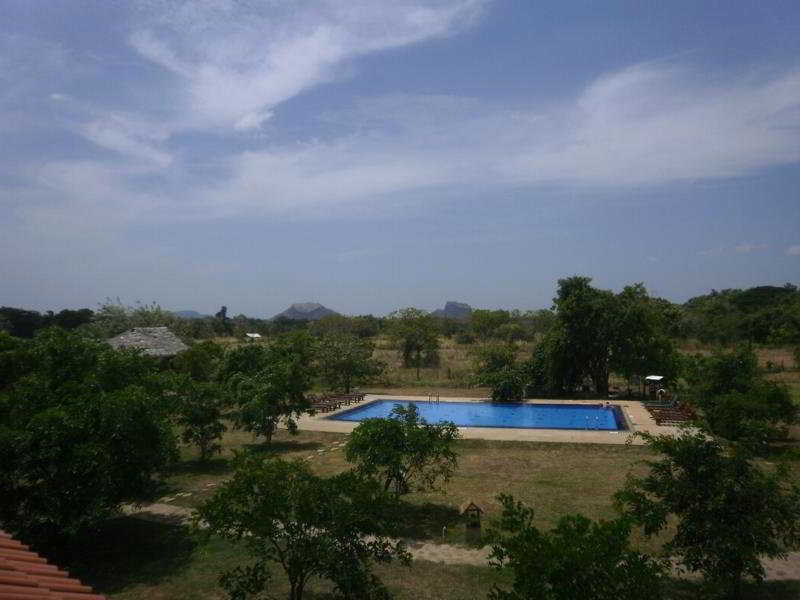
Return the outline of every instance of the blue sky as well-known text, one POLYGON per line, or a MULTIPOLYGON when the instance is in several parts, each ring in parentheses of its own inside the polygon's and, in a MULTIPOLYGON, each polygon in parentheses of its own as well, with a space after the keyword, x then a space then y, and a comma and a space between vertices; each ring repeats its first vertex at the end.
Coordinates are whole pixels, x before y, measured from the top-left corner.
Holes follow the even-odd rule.
POLYGON ((212 313, 225 303, 231 314, 270 316, 296 301, 318 301, 340 312, 384 314, 407 305, 433 309, 452 299, 482 307, 537 308, 549 306, 558 278, 583 273, 606 289, 643 281, 652 292, 678 302, 709 290, 800 281, 800 3, 794 2, 548 2, 468 0, 349 1, 43 2, 4 0, 0 36, 0 304, 35 308, 94 307, 108 296, 212 313))

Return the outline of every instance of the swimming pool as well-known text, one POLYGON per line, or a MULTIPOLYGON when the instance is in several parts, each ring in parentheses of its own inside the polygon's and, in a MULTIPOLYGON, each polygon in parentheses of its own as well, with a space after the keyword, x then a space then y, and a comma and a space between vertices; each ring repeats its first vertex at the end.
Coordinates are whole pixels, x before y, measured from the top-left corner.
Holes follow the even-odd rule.
POLYGON ((409 401, 386 399, 379 399, 369 403, 332 415, 329 419, 345 421, 359 421, 369 418, 388 417, 396 404, 407 406, 414 403, 418 408, 420 416, 429 422, 452 421, 458 426, 471 427, 518 428, 535 429, 558 429, 618 431, 627 429, 619 407, 615 405, 591 404, 504 404, 484 402, 447 402, 409 401))

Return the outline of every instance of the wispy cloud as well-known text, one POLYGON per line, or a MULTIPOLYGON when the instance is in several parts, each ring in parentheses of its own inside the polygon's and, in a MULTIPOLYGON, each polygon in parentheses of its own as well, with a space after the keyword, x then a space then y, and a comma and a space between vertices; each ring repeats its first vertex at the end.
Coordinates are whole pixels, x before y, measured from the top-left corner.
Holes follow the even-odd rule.
MULTIPOLYGON (((298 210, 305 206, 376 203, 384 193, 411 192, 442 185, 497 184, 531 185, 544 184, 615 186, 652 185, 678 181, 742 176, 764 167, 800 161, 796 130, 800 123, 800 72, 790 72, 773 79, 753 80, 709 88, 682 69, 657 65, 643 65, 599 78, 578 94, 571 105, 514 110, 487 106, 478 101, 454 97, 397 96, 363 100, 356 109, 339 115, 341 126, 353 128, 344 136, 300 146, 269 147, 232 157, 229 162, 231 177, 213 190, 218 208, 275 211, 298 210), (266 186, 282 191, 273 199, 251 193, 266 186)), ((757 245, 741 244, 740 253, 759 249, 757 245)))
MULTIPOLYGON (((247 217, 257 215, 321 216, 384 210, 412 197, 435 203, 438 189, 483 186, 627 187, 745 176, 767 167, 800 162, 800 70, 741 75, 709 83, 700 71, 674 61, 642 63, 592 78, 558 103, 505 106, 501 102, 443 95, 399 94, 355 99, 351 107, 309 115, 305 137, 241 134, 262 125, 281 106, 307 90, 339 78, 358 56, 457 33, 476 21, 486 4, 478 0, 349 3, 322 0, 315 2, 247 4, 208 2, 149 2, 140 6, 131 25, 130 45, 141 64, 155 65, 162 77, 141 82, 143 90, 123 108, 75 97, 48 81, 38 97, 59 96, 47 101, 61 128, 78 134, 95 145, 94 169, 87 169, 86 155, 52 158, 61 169, 73 159, 88 183, 116 198, 147 198, 129 209, 177 218, 247 217), (191 135, 214 137, 213 143, 195 145, 191 135), (145 170, 150 179, 130 175, 145 170)), ((38 51, 55 64, 75 59, 44 44, 38 51)), ((72 189, 61 195, 52 185, 46 191, 68 212, 72 189)), ((763 248, 760 244, 743 242, 732 251, 746 254, 763 248)), ((33 158, 33 168, 21 172, 37 172, 52 159, 33 158)), ((30 188, 41 191, 41 180, 31 177, 30 188)))
POLYGON ((768 247, 767 244, 742 243, 734 247, 734 252, 742 254, 748 254, 752 252, 765 249, 768 247))
POLYGON ((241 4, 210 2, 179 2, 159 3, 140 12, 140 26, 131 34, 130 43, 142 56, 175 74, 184 83, 187 127, 231 127, 242 130, 256 128, 270 118, 275 107, 307 89, 338 78, 345 62, 360 55, 406 45, 456 32, 475 21, 486 2, 482 0, 448 0, 436 2, 341 2, 337 0, 323 0, 286 3, 241 4))
POLYGON ((789 256, 800 256, 800 245, 792 245, 788 247, 787 247, 785 251, 785 254, 789 256))
POLYGON ((698 256, 708 257, 712 257, 721 256, 725 253, 726 249, 724 246, 720 246, 712 248, 706 249, 697 252, 698 256))

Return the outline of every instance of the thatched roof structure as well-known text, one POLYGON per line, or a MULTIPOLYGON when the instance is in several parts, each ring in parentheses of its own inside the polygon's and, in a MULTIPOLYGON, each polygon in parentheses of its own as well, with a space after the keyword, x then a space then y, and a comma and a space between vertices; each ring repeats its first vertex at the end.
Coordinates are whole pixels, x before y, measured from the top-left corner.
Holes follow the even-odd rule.
POLYGON ((134 348, 143 350, 146 355, 161 357, 168 357, 173 356, 189 348, 177 336, 166 327, 136 327, 106 341, 115 349, 126 348, 134 348))

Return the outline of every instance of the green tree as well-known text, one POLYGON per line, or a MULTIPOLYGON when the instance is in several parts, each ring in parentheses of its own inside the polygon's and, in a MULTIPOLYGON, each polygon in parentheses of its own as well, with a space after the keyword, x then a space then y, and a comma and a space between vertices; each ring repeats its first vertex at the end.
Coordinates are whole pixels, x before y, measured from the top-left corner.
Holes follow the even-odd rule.
POLYGON ((5 325, 4 328, 12 335, 16 337, 28 338, 32 338, 37 330, 41 329, 45 324, 45 320, 39 312, 25 309, 9 307, 0 307, 0 317, 5 325))
POLYGON ((534 511, 509 495, 499 495, 498 499, 503 507, 501 519, 496 523, 497 530, 490 530, 489 539, 493 541, 490 565, 497 569, 510 571, 513 576, 512 588, 507 590, 496 585, 489 595, 490 600, 639 600, 643 598, 662 598, 661 584, 665 569, 664 564, 632 549, 629 543, 631 524, 627 519, 595 522, 579 514, 562 517, 555 528, 548 532, 542 532, 533 525, 534 511))
POLYGON ((624 489, 617 494, 617 499, 635 521, 643 527, 645 535, 652 536, 666 529, 671 516, 677 518, 675 532, 664 546, 665 553, 678 557, 689 571, 703 573, 708 582, 732 598, 739 598, 745 576, 760 581, 765 577, 761 557, 785 558, 788 550, 797 547, 800 542, 800 487, 790 479, 787 470, 781 466, 768 472, 760 469, 742 452, 728 449, 702 432, 686 430, 679 436, 640 434, 660 456, 659 460, 646 461, 651 471, 643 477, 630 476, 624 489))
POLYGON ((172 366, 175 371, 186 374, 194 381, 206 382, 218 380, 221 366, 225 356, 224 346, 210 340, 193 344, 190 348, 176 355, 172 360, 172 366))
POLYGON ((220 581, 234 599, 245 599, 270 589, 269 565, 274 562, 281 566, 289 581, 289 600, 301 600, 311 578, 319 578, 331 581, 339 598, 388 599, 388 592, 371 570, 372 562, 386 563, 396 559, 408 564, 409 557, 402 544, 391 539, 395 519, 392 499, 376 483, 347 472, 328 478, 316 477, 301 461, 290 463, 278 459, 265 461, 256 457, 241 456, 234 477, 220 488, 213 497, 199 508, 196 516, 207 524, 210 532, 244 545, 256 562, 224 573, 220 581))
POLYGON ((176 378, 177 392, 180 398, 177 420, 178 425, 182 426, 181 438, 184 443, 194 445, 198 448, 200 461, 204 462, 210 459, 213 454, 221 452, 221 446, 219 442, 227 428, 224 422, 226 404, 221 387, 217 382, 199 381, 184 376, 176 378))
POLYGON ((495 343, 481 346, 476 349, 474 355, 474 367, 478 383, 491 387, 491 396, 493 401, 504 402, 521 400, 523 396, 527 372, 523 366, 517 364, 516 357, 516 350, 513 345, 495 343))
POLYGON ((717 352, 709 357, 696 356, 687 369, 687 378, 692 390, 691 398, 694 405, 700 409, 702 425, 709 431, 728 440, 745 444, 753 451, 764 451, 769 440, 779 436, 782 427, 793 424, 797 420, 798 410, 785 386, 766 379, 757 362, 757 358, 751 347, 742 347, 730 352, 717 352))
POLYGON ((405 366, 415 368, 417 379, 420 379, 420 369, 424 366, 434 366, 438 364, 439 358, 438 352, 439 346, 438 331, 434 317, 425 311, 414 308, 405 308, 391 314, 388 319, 389 333, 390 337, 401 346, 405 366))
POLYGON ((317 350, 317 361, 322 379, 331 388, 349 393, 354 384, 368 381, 382 374, 386 367, 384 362, 372 358, 375 346, 371 341, 348 334, 325 335, 319 342, 317 350))
POLYGON ((311 388, 314 371, 312 363, 314 350, 313 341, 306 332, 294 332, 280 337, 269 345, 256 350, 236 351, 236 360, 228 361, 228 366, 239 364, 243 370, 233 372, 227 381, 231 401, 235 408, 235 422, 237 427, 264 436, 268 444, 281 421, 291 433, 297 433, 296 419, 310 406, 304 394, 311 388))
POLYGON ((628 285, 616 296, 615 319, 614 327, 612 331, 610 368, 630 381, 634 375, 642 376, 653 373, 660 374, 672 381, 678 376, 680 362, 677 352, 666 333, 667 329, 663 309, 648 293, 643 284, 628 285))
POLYGON ((32 368, 31 363, 27 356, 28 344, 27 340, 15 337, 4 331, 0 331, 0 394, 4 388, 21 377, 32 368))
POLYGON ((475 309, 470 313, 470 326, 478 339, 485 340, 496 337, 500 337, 497 330, 503 326, 511 323, 511 317, 509 311, 501 310, 475 309))
POLYGON ((608 393, 608 382, 610 366, 611 349, 618 332, 618 312, 614 294, 609 291, 596 289, 590 285, 591 278, 574 276, 566 279, 559 279, 557 296, 554 300, 558 322, 559 334, 565 351, 582 374, 590 377, 598 394, 604 395, 608 393))
POLYGON ((89 529, 115 513, 121 502, 133 500, 152 489, 155 475, 177 457, 176 443, 166 407, 164 387, 153 360, 132 351, 118 351, 75 334, 54 328, 41 332, 24 350, 25 369, 0 395, 0 520, 6 528, 28 540, 54 542, 89 529))
POLYGON ((347 460, 356 465, 356 471, 362 475, 381 479, 385 490, 393 490, 397 495, 406 494, 413 488, 419 490, 435 490, 438 481, 447 482, 455 471, 457 464, 457 455, 453 449, 453 442, 460 437, 459 429, 451 422, 431 424, 420 418, 416 405, 412 404, 407 407, 396 405, 390 418, 373 418, 362 421, 353 431, 346 447, 347 460))

